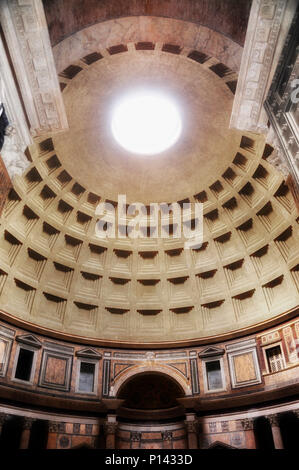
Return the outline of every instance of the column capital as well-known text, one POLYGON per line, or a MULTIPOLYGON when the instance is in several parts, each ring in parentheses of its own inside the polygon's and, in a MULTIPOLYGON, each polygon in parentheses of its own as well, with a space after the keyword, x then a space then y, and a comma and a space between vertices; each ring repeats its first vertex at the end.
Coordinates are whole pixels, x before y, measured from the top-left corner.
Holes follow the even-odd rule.
POLYGON ((186 420, 184 421, 186 429, 188 433, 197 433, 198 427, 198 422, 195 420, 189 421, 191 420, 186 420))
POLYGON ((49 425, 48 430, 49 428, 49 433, 57 433, 59 429, 59 423, 55 421, 49 421, 49 425))
POLYGON ((241 424, 244 431, 253 430, 254 422, 255 421, 251 418, 248 418, 241 420, 241 424))
POLYGON ((168 431, 164 431, 160 434, 162 435, 162 440, 165 441, 172 441, 173 437, 173 433, 174 432, 166 430, 168 431))
POLYGON ((32 425, 36 420, 37 419, 30 417, 26 417, 25 415, 23 422, 23 430, 31 430, 32 425))
POLYGON ((274 426, 275 427, 279 427, 279 415, 277 414, 271 414, 273 415, 268 415, 267 417, 272 427, 274 426))
POLYGON ((105 435, 107 435, 112 434, 112 435, 116 434, 117 428, 118 427, 118 423, 116 422, 108 422, 104 423, 104 429, 105 435))
POLYGON ((133 431, 132 431, 130 435, 130 441, 133 442, 140 442, 141 440, 141 432, 133 431))

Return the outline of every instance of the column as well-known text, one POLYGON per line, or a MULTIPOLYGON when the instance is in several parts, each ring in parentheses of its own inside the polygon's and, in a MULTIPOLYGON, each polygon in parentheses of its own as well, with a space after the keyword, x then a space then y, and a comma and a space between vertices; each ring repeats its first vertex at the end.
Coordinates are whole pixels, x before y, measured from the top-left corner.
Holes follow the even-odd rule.
POLYGON ((267 416, 271 425, 271 427, 273 438, 275 449, 282 449, 284 448, 281 434, 280 429, 278 415, 276 414, 272 414, 274 415, 267 416))
POLYGON ((246 448, 249 449, 256 449, 256 442, 254 432, 254 420, 250 418, 251 419, 248 418, 241 420, 242 429, 243 429, 245 436, 246 448))
POLYGON ((107 420, 104 424, 104 430, 106 438, 106 449, 115 449, 116 447, 116 433, 118 424, 116 420, 116 415, 107 415, 107 420))
POLYGON ((58 428, 58 424, 60 423, 53 421, 49 421, 48 434, 47 449, 56 449, 57 447, 57 442, 58 428))
POLYGON ((20 449, 28 449, 29 445, 31 430, 32 425, 35 420, 35 419, 28 417, 24 417, 23 426, 20 442, 20 449))
POLYGON ((141 432, 133 431, 132 431, 130 435, 131 447, 133 449, 140 448, 141 438, 141 432))
POLYGON ((173 433, 170 431, 165 431, 161 433, 162 435, 163 445, 163 449, 172 449, 172 447, 173 433))
POLYGON ((198 449, 198 425, 195 413, 186 413, 186 417, 185 424, 187 432, 187 436, 188 446, 189 449, 198 449))

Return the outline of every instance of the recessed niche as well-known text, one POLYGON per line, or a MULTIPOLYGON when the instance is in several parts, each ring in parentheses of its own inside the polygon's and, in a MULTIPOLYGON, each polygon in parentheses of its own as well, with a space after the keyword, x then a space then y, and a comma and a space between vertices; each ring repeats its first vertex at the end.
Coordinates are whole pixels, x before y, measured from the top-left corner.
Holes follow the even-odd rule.
POLYGON ((137 50, 154 50, 155 48, 155 44, 151 42, 150 42, 142 41, 144 42, 139 42, 135 44, 136 51, 137 50))
POLYGON ((221 78, 223 78, 232 73, 232 70, 221 62, 218 63, 213 65, 212 64, 209 68, 217 75, 221 78))
POLYGON ((17 193, 13 188, 11 188, 8 194, 7 198, 5 202, 4 210, 4 214, 6 217, 11 213, 21 200, 20 196, 17 193))
POLYGON ((15 287, 14 291, 14 295, 10 297, 9 302, 9 306, 20 314, 22 315, 22 313, 29 314, 31 313, 33 303, 36 291, 32 286, 21 281, 17 279, 14 279, 15 287))
POLYGON ((222 176, 225 181, 233 187, 236 187, 242 179, 242 177, 236 174, 234 170, 230 167, 222 174, 222 176))
POLYGON ((198 202, 203 203, 207 202, 208 200, 207 194, 206 191, 203 191, 199 193, 195 195, 194 196, 194 200, 195 198, 198 202))
POLYGON ((61 224, 63 225, 65 224, 73 209, 73 207, 63 200, 59 200, 58 204, 57 205, 57 210, 55 213, 51 214, 51 216, 56 222, 61 224))
POLYGON ((247 172, 249 167, 249 162, 247 158, 242 154, 239 152, 238 151, 233 161, 234 165, 235 165, 239 168, 244 172, 247 172))
POLYGON ((236 90, 237 86, 237 80, 229 80, 231 81, 227 81, 226 84, 233 94, 235 95, 236 90))
POLYGON ((84 194, 85 190, 86 189, 79 184, 80 183, 76 183, 72 186, 71 191, 72 195, 75 196, 75 197, 78 201, 83 194, 84 194))
POLYGON ((40 154, 48 153, 49 152, 54 151, 54 146, 52 138, 49 138, 43 141, 38 144, 40 152, 40 154))
POLYGON ((236 316, 238 320, 246 320, 248 315, 252 316, 256 316, 257 314, 255 295, 255 289, 252 289, 232 297, 232 300, 236 316))
POLYGON ((232 197, 232 198, 225 202, 222 206, 232 221, 235 222, 244 216, 244 209, 240 203, 240 201, 237 201, 236 197, 232 197))
POLYGON ((82 69, 82 67, 75 65, 71 64, 73 65, 70 65, 60 73, 59 74, 62 78, 73 79, 82 69))
POLYGON ((51 287, 57 290, 64 290, 67 292, 70 290, 72 282, 73 277, 74 269, 67 266, 54 261, 48 268, 46 280, 46 284, 47 288, 51 287))
POLYGON ((197 62, 202 64, 203 63, 207 61, 210 57, 207 55, 199 51, 195 50, 193 50, 188 54, 188 58, 193 60, 197 62))
POLYGON ((188 313, 195 308, 193 307, 195 306, 184 306, 186 307, 173 308, 169 310, 173 312, 173 313, 180 314, 184 314, 188 313))
POLYGON ((229 321, 229 317, 228 313, 226 309, 225 300, 223 299, 218 301, 210 302, 201 305, 203 320, 203 324, 206 329, 212 328, 216 328, 214 327, 219 326, 225 325, 229 321))
POLYGON ((74 307, 72 313, 70 325, 73 328, 80 328, 80 332, 83 329, 90 329, 95 330, 97 324, 98 310, 98 306, 90 304, 77 301, 73 301, 74 307))
POLYGON ((275 193, 274 196, 276 199, 284 208, 290 214, 295 206, 293 197, 289 188, 286 184, 287 183, 283 182, 275 193))
POLYGON ((240 144, 240 148, 242 148, 252 153, 254 153, 255 149, 255 141, 252 139, 246 136, 242 136, 240 144))
POLYGON ((39 314, 43 317, 47 319, 47 322, 58 323, 63 323, 67 303, 66 299, 53 295, 49 293, 43 292, 43 298, 41 299, 41 303, 39 309, 39 314))
POLYGON ((108 248, 93 244, 89 244, 88 247, 87 259, 83 262, 83 266, 87 267, 91 269, 101 270, 104 268, 106 256, 107 249, 108 248))
POLYGON ((248 182, 240 189, 239 193, 242 199, 251 207, 258 204, 258 203, 262 197, 262 196, 253 186, 250 182, 248 182))
POLYGON ((98 297, 100 294, 102 276, 92 273, 81 271, 79 280, 78 285, 77 283, 79 289, 78 291, 78 295, 83 296, 89 297, 90 296, 98 297))
POLYGON ((124 44, 118 44, 120 45, 115 45, 110 47, 107 49, 110 54, 110 55, 119 54, 117 53, 127 52, 128 50, 127 46, 124 44))
POLYGON ((180 54, 182 49, 181 46, 167 43, 165 43, 164 45, 163 43, 162 50, 164 52, 166 52, 179 55, 180 54))
POLYGON ((283 220, 278 212, 274 210, 272 203, 269 201, 261 210, 257 212, 257 215, 264 226, 268 232, 270 232, 277 228, 283 220))
POLYGON ((227 281, 229 288, 233 289, 242 286, 242 285, 246 286, 248 283, 248 274, 244 266, 244 259, 241 259, 237 261, 224 266, 224 271, 227 281))
POLYGON ((263 165, 258 165, 258 166, 254 173, 252 177, 262 186, 267 190, 269 189, 271 182, 271 176, 267 170, 265 169, 263 165))
POLYGON ((39 199, 36 202, 40 205, 43 210, 46 210, 54 199, 55 199, 56 195, 51 189, 48 185, 45 185, 41 191, 39 195, 39 199))
POLYGON ((196 275, 197 279, 199 292, 201 297, 213 295, 217 294, 222 287, 223 282, 221 278, 217 269, 212 269, 214 270, 211 270, 199 273, 196 275))
POLYGON ((112 307, 105 307, 107 311, 113 314, 120 315, 124 314, 130 311, 129 310, 129 309, 118 308, 112 307))
POLYGON ((48 175, 49 175, 54 171, 61 167, 61 164, 57 156, 55 154, 48 159, 46 161, 46 165, 48 169, 48 175))
POLYGON ((218 179, 217 181, 212 184, 209 188, 213 194, 216 198, 217 199, 219 199, 229 193, 225 190, 222 184, 218 179))
POLYGON ((214 209, 208 213, 204 214, 204 219, 207 223, 208 227, 211 232, 215 232, 226 228, 226 224, 223 222, 219 216, 219 212, 218 209, 214 209))
POLYGON ((35 251, 30 248, 27 249, 26 258, 21 259, 18 267, 18 271, 26 276, 31 278, 36 281, 39 281, 45 266, 47 258, 35 251))
POLYGON ((1 257, 1 261, 8 265, 8 266, 12 266, 20 249, 22 245, 22 243, 11 234, 7 231, 5 229, 4 234, 4 235, 0 242, 1 257))
POLYGON ((291 274, 293 279, 298 292, 299 292, 299 264, 296 265, 296 266, 291 269, 291 274))
POLYGON ((98 204, 101 198, 97 195, 91 192, 89 192, 87 198, 87 202, 94 207, 96 207, 98 204))
POLYGON ((77 262, 79 257, 80 252, 82 245, 82 240, 77 239, 68 235, 64 235, 64 243, 63 247, 59 252, 58 256, 66 261, 75 262, 77 262))
POLYGON ((266 143, 264 149, 262 157, 262 159, 266 160, 272 153, 274 149, 272 146, 266 143))
POLYGON ((259 245, 262 240, 263 239, 261 230, 257 227, 257 222, 251 218, 236 228, 237 231, 242 241, 247 249, 253 248, 254 246, 259 245))
POLYGON ((299 247, 298 240, 294 237, 293 232, 293 228, 290 226, 285 230, 277 237, 274 240, 278 249, 286 262, 288 261, 288 262, 294 257, 298 256, 299 247))
POLYGON ((76 223, 71 225, 71 229, 72 227, 73 229, 83 233, 87 233, 89 228, 92 217, 80 211, 77 211, 76 216, 76 223))
POLYGON ((2 293, 5 283, 7 279, 7 273, 1 269, 0 270, 0 294, 2 293))
POLYGON ((72 178, 64 169, 57 177, 57 181, 60 188, 61 189, 63 189, 72 179, 72 178))
POLYGON ((151 316, 159 315, 158 314, 162 312, 162 309, 139 309, 136 311, 142 315, 151 316))
POLYGON ((57 229, 45 222, 43 222, 42 226, 42 230, 39 237, 37 233, 35 233, 34 242, 34 243, 38 245, 42 248, 47 250, 52 249, 57 239, 60 232, 57 229))
POLYGON ((242 250, 240 246, 236 237, 232 237, 232 232, 228 232, 214 239, 218 252, 220 257, 224 259, 229 258, 233 256, 239 255, 242 250))
POLYGON ((183 306, 179 304, 189 305, 193 303, 191 293, 191 288, 189 276, 181 276, 183 277, 169 278, 168 277, 169 298, 171 306, 176 307, 183 306))
POLYGON ((35 188, 42 180, 42 178, 38 171, 34 166, 24 177, 26 185, 26 191, 29 192, 35 188))
POLYGON ((285 284, 284 279, 284 275, 281 275, 267 283, 262 286, 266 300, 269 310, 270 310, 280 304, 285 302, 285 301, 288 296, 288 290, 285 284))
POLYGON ((93 52, 85 56, 81 59, 85 64, 90 65, 103 58, 103 56, 98 52, 93 52))

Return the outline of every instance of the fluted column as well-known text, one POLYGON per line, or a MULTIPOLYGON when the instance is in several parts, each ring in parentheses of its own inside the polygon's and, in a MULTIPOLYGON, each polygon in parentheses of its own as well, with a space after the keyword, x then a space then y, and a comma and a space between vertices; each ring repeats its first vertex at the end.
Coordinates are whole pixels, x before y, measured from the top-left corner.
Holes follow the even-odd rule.
POLYGON ((278 416, 277 414, 273 414, 273 415, 268 416, 269 421, 271 425, 272 434, 274 443, 275 449, 282 449, 284 448, 279 423, 278 416))
POLYGON ((107 420, 104 424, 104 430, 106 438, 106 449, 115 449, 116 447, 116 435, 118 423, 117 423, 115 415, 107 415, 107 420))
POLYGON ((245 436, 246 448, 249 449, 256 449, 256 442, 254 432, 254 420, 251 418, 247 418, 242 420, 241 421, 242 426, 245 436))
POLYGON ((198 449, 198 425, 195 413, 187 413, 186 416, 185 424, 187 432, 188 448, 191 449, 198 449))
POLYGON ((32 425, 35 420, 35 419, 28 417, 24 417, 23 426, 20 442, 20 449, 28 449, 32 425))

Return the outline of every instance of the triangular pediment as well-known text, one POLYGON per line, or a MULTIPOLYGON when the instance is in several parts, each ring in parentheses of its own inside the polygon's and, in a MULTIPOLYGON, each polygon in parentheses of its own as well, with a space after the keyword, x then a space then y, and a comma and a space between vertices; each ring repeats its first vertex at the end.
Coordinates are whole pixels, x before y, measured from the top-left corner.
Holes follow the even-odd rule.
POLYGON ((84 357, 96 359, 101 359, 102 355, 92 348, 84 348, 76 353, 76 355, 80 357, 84 357))
POLYGON ((213 347, 207 347, 198 353, 199 358, 200 357, 204 357, 215 356, 223 355, 225 351, 224 350, 223 348, 213 347))
POLYGON ((20 335, 16 337, 16 341, 17 341, 20 343, 26 344, 37 348, 41 348, 42 344, 36 337, 30 334, 26 334, 24 335, 20 335))

